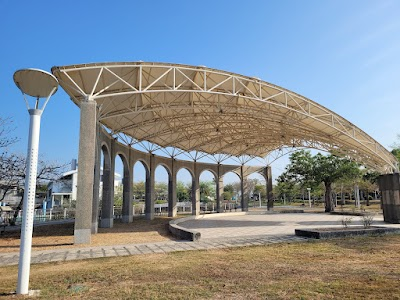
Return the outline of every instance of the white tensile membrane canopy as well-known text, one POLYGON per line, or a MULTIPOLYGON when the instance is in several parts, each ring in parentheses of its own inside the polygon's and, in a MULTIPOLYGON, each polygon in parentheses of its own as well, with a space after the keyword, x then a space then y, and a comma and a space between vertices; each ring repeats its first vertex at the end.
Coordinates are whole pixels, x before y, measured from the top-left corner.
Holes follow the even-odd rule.
POLYGON ((211 155, 224 154, 231 156, 265 157, 272 152, 283 147, 301 147, 318 149, 349 157, 364 165, 381 172, 391 172, 397 169, 397 160, 392 154, 370 136, 344 118, 315 102, 291 91, 255 78, 199 66, 144 62, 124 62, 122 63, 100 63, 53 67, 52 71, 63 88, 77 105, 82 101, 96 101, 99 109, 99 122, 109 129, 113 135, 124 135, 136 141, 147 141, 162 147, 172 147, 187 151, 200 151, 211 155))

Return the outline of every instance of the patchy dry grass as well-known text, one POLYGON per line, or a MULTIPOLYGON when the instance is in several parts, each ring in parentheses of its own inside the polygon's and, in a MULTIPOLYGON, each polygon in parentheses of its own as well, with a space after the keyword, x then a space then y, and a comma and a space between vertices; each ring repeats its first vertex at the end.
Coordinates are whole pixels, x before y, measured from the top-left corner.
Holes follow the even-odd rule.
MULTIPOLYGON (((113 228, 99 228, 98 234, 92 236, 92 240, 91 244, 86 246, 100 246, 124 244, 135 243, 159 242, 173 239, 168 230, 167 224, 172 218, 162 217, 158 217, 151 222, 142 218, 135 219, 133 223, 126 224, 115 220, 113 228)), ((40 250, 59 249, 75 247, 82 247, 82 245, 73 245, 74 223, 63 224, 40 226, 34 228, 32 245, 34 250, 40 250)), ((20 231, 6 231, 0 238, 0 252, 18 252, 20 243, 20 231)))
MULTIPOLYGON (((30 288, 41 290, 41 299, 235 299, 400 299, 400 235, 365 237, 314 242, 200 251, 194 251, 89 260, 37 265, 32 266, 30 288)), ((17 266, 0 268, 0 290, 7 298, 12 297, 6 293, 15 288, 17 277, 17 266)))

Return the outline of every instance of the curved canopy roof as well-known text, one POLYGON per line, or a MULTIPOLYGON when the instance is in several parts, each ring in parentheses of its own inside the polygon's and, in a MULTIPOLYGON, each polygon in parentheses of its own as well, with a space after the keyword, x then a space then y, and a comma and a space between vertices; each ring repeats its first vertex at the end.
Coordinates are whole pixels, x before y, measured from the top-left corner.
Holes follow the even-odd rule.
POLYGON ((390 171, 397 168, 397 162, 394 156, 370 136, 345 119, 319 104, 296 93, 256 78, 199 66, 143 62, 125 62, 123 63, 100 63, 53 67, 52 72, 57 78, 64 89, 78 106, 81 101, 96 101, 99 108, 99 121, 111 130, 112 134, 124 134, 140 141, 148 141, 163 147, 173 147, 188 151, 200 151, 210 154, 226 154, 234 156, 246 155, 264 157, 273 151, 282 147, 306 147, 339 153, 350 157, 365 165, 381 171, 390 171))

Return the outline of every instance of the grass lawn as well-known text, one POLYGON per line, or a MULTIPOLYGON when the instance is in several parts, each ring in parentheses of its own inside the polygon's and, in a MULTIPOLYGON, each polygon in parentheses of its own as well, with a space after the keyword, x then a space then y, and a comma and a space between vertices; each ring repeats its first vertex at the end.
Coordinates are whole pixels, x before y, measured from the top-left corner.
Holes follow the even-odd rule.
MULTIPOLYGON (((400 235, 388 235, 373 237, 363 237, 289 244, 283 244, 203 251, 193 251, 114 258, 107 258, 59 263, 32 265, 30 289, 41 289, 41 299, 247 299, 400 299, 400 235)), ((18 299, 7 293, 15 289, 17 278, 17 266, 0 268, 0 299, 7 298, 18 299)))

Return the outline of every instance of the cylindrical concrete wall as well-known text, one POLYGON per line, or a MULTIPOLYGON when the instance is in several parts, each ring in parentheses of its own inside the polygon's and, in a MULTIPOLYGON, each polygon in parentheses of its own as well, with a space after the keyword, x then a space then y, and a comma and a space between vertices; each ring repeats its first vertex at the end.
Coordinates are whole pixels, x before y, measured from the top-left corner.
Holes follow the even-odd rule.
POLYGON ((399 224, 400 222, 400 178, 399 173, 389 174, 381 175, 378 180, 379 186, 381 193, 381 197, 384 219, 385 222, 399 224))

